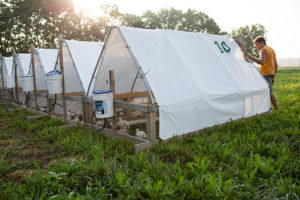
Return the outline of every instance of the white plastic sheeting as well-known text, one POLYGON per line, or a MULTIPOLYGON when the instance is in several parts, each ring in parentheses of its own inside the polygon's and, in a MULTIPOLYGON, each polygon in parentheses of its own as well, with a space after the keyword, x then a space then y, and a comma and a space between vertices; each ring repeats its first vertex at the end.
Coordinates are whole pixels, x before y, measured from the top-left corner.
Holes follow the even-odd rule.
POLYGON ((96 70, 89 89, 89 96, 95 90, 101 90, 110 88, 109 79, 109 70, 113 70, 114 72, 115 84, 115 92, 118 94, 134 92, 140 92, 147 91, 144 83, 139 73, 134 61, 131 56, 122 38, 117 29, 112 29, 111 33, 105 44, 106 48, 103 50, 101 58, 96 70))
MULTIPOLYGON (((18 87, 21 88, 22 88, 22 84, 21 77, 29 74, 29 70, 31 62, 31 54, 16 54, 17 73, 18 87)), ((12 67, 13 75, 15 74, 15 69, 16 68, 12 67)))
MULTIPOLYGON (((38 91, 44 90, 48 90, 46 78, 45 74, 50 71, 53 70, 56 64, 58 56, 58 49, 34 49, 35 62, 36 78, 36 86, 38 91)), ((32 74, 32 64, 30 67, 30 74, 32 74)))
POLYGON ((0 74, 1 74, 0 79, 0 83, 1 87, 6 87, 6 84, 5 79, 6 75, 12 75, 13 59, 12 57, 1 57, 2 58, 1 61, 0 65, 1 63, 0 74), (5 81, 2 81, 2 77, 3 79, 5 81), (3 72, 3 77, 2 75, 3 72))
MULTIPOLYGON (((103 47, 103 42, 94 42, 78 41, 64 40, 63 45, 63 60, 64 64, 65 84, 65 89, 66 93, 81 92, 87 94, 89 83, 90 85, 91 78, 95 68, 103 47)), ((59 68, 59 66, 56 67, 59 68)))
MULTIPOLYGON (((252 65, 244 60, 242 52, 233 39, 228 35, 224 35, 220 36, 201 33, 195 33, 165 30, 155 30, 139 29, 123 27, 117 27, 111 32, 115 34, 119 33, 127 44, 118 50, 122 52, 128 48, 132 53, 132 57, 141 69, 153 92, 159 106, 159 138, 166 139, 176 135, 180 135, 198 130, 234 119, 251 116, 268 111, 270 106, 269 91, 268 87, 264 79, 252 65)), ((114 35, 109 35, 108 42, 110 37, 117 37, 114 35)), ((109 49, 109 45, 107 45, 105 51, 109 49)), ((98 72, 96 78, 98 80, 98 75, 102 73, 98 72)), ((95 82, 95 89, 97 86, 97 80, 95 82)), ((104 53, 101 59, 105 59, 104 53)), ((116 83, 120 80, 115 79, 116 83)), ((125 66, 116 66, 120 68, 125 66)), ((115 57, 119 54, 116 52, 115 57)))
POLYGON ((43 69, 44 69, 44 73, 46 73, 54 69, 55 65, 57 61, 58 55, 58 49, 35 49, 36 56, 37 55, 39 55, 39 60, 41 64, 43 69))
POLYGON ((22 75, 27 75, 29 74, 29 70, 31 63, 31 54, 23 54, 19 53, 18 55, 17 53, 17 65, 21 67, 22 75))
POLYGON ((0 78, 1 82, 0 80, 1 87, 6 87, 7 83, 6 85, 6 76, 9 75, 13 75, 13 58, 11 57, 2 57, 1 64, 1 66, 0 70, 1 70, 0 74, 2 74, 3 71, 3 76, 1 75, 0 78), (3 82, 2 80, 2 76, 4 80, 3 82), (4 83, 4 85, 1 84, 4 83), (3 70, 2 69, 3 67, 3 70))
POLYGON ((3 57, 4 73, 6 75, 13 75, 13 58, 11 57, 3 57))

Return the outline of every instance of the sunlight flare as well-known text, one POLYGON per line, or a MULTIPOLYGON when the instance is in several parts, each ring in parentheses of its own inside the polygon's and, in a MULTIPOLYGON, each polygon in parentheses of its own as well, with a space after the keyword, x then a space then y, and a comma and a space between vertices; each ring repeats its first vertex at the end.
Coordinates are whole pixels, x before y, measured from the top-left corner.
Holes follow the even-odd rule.
POLYGON ((83 12, 84 15, 91 17, 97 17, 102 15, 103 13, 104 12, 100 9, 101 1, 99 0, 73 0, 75 10, 78 14, 78 12, 83 12))

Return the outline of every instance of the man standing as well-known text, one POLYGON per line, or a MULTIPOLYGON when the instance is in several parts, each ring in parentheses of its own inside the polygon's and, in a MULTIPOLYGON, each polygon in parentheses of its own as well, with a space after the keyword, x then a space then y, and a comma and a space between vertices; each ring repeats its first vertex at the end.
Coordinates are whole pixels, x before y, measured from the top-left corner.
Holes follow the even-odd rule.
POLYGON ((260 50, 260 58, 257 58, 252 56, 245 52, 245 56, 246 56, 255 62, 261 65, 261 69, 260 71, 263 76, 267 82, 269 87, 270 92, 270 96, 271 102, 276 110, 278 110, 278 107, 276 99, 274 93, 273 94, 272 84, 274 84, 274 80, 276 73, 278 69, 278 65, 277 63, 275 51, 270 47, 266 45, 266 41, 265 40, 261 35, 254 40, 255 47, 260 50))

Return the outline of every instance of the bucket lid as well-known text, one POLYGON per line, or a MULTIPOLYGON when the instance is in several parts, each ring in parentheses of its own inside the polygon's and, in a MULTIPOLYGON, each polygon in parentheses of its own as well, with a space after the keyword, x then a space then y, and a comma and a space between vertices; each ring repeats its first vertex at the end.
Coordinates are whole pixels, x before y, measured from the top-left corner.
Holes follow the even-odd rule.
POLYGON ((113 91, 111 90, 95 90, 94 89, 93 94, 103 94, 110 93, 113 91))
POLYGON ((32 77, 33 79, 33 76, 31 75, 22 75, 21 78, 27 78, 32 77))
POLYGON ((47 71, 46 76, 58 75, 61 75, 61 72, 57 70, 53 70, 48 72, 47 71))

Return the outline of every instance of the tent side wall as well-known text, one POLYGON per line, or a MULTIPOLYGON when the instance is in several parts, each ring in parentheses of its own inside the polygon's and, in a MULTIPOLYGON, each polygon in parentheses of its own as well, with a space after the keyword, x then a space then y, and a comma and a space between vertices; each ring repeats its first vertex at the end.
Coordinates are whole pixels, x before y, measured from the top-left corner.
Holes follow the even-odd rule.
POLYGON ((38 50, 35 50, 34 53, 35 64, 36 78, 36 84, 37 90, 38 92, 43 91, 47 92, 46 91, 48 90, 47 85, 47 83, 45 77, 45 73, 43 69, 42 62, 42 61, 39 54, 38 50))
POLYGON ((112 70, 114 71, 115 85, 115 90, 116 94, 120 94, 136 92, 147 92, 147 90, 140 74, 128 50, 129 47, 125 44, 117 28, 113 28, 110 33, 106 42, 100 61, 97 66, 96 73, 93 78, 91 85, 91 88, 89 92, 91 94, 93 90, 98 90, 109 89, 109 71, 112 70))
POLYGON ((67 95, 70 94, 75 94, 79 96, 82 95, 84 95, 84 89, 79 75, 77 71, 76 70, 75 64, 72 57, 71 53, 66 43, 64 41, 62 49, 63 53, 63 58, 65 79, 65 92, 67 95))
POLYGON ((123 34, 135 57, 144 71, 153 91, 159 105, 160 119, 159 134, 162 139, 166 139, 176 135, 180 135, 198 130, 218 124, 224 123, 232 119, 247 117, 260 113, 268 111, 269 107, 269 95, 268 87, 263 79, 252 66, 243 59, 241 51, 229 36, 221 36, 199 33, 165 30, 159 30, 139 29, 124 27, 120 27, 123 34), (226 49, 222 51, 218 48, 217 44, 223 45, 226 49))
MULTIPOLYGON (((21 76, 25 75, 24 74, 24 70, 23 72, 22 64, 20 58, 18 54, 16 54, 16 65, 17 65, 16 67, 17 71, 17 75, 18 87, 21 88, 22 88, 22 85, 21 76)), ((13 66, 13 75, 15 75, 15 66, 13 66)))
MULTIPOLYGON (((46 78, 46 73, 54 69, 57 62, 58 54, 58 49, 34 49, 35 66, 36 74, 37 91, 42 92, 47 92, 48 88, 46 78)), ((29 70, 32 71, 32 69, 29 70)))

